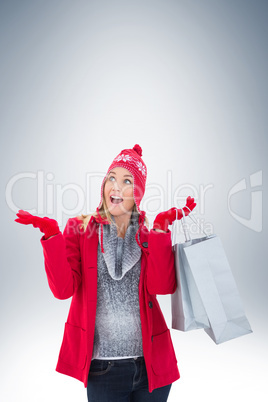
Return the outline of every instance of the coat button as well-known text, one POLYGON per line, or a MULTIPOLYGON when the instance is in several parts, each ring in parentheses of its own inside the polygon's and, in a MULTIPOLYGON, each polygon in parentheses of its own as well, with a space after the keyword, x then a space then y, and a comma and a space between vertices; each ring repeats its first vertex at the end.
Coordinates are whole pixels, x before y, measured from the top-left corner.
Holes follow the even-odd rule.
POLYGON ((153 309, 151 308, 153 308, 153 304, 152 301, 149 301, 149 308, 153 309))
POLYGON ((144 248, 148 248, 148 242, 143 242, 142 245, 144 248))

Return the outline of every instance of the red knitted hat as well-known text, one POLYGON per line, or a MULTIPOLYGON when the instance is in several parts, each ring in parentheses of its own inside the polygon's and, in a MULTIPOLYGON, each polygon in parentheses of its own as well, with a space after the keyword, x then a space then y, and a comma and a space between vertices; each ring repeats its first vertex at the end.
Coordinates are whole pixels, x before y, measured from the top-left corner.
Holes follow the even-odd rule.
POLYGON ((101 200, 97 210, 101 207, 102 203, 103 190, 105 181, 109 172, 116 167, 122 167, 130 171, 133 177, 134 183, 133 193, 138 212, 141 213, 139 206, 145 191, 145 187, 147 175, 147 169, 141 157, 142 155, 142 148, 137 144, 131 149, 126 149, 122 150, 118 156, 114 159, 112 163, 109 167, 106 175, 103 180, 101 188, 101 200))

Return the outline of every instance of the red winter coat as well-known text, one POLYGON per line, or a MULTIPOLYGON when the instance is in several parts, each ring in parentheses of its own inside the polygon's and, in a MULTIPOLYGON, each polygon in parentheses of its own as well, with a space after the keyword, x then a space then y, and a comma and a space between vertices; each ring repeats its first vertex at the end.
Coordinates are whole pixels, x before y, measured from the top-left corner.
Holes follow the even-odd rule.
MULTIPOLYGON (((97 267, 98 229, 99 224, 92 215, 86 230, 81 229, 81 221, 77 218, 69 218, 63 233, 59 233, 46 241, 42 236, 41 241, 44 254, 46 272, 50 289, 56 298, 63 299, 72 298, 56 369, 56 371, 73 377, 83 382, 87 388, 88 375, 92 357, 97 300, 97 267)), ((171 246, 171 232, 164 233, 151 230, 150 233, 144 224, 140 232, 140 241, 142 245, 141 270, 139 288, 140 311, 144 357, 147 370, 150 392, 159 387, 167 385, 175 381, 180 377, 176 357, 169 332, 155 294, 169 294, 174 292, 176 288, 174 257, 171 246)))

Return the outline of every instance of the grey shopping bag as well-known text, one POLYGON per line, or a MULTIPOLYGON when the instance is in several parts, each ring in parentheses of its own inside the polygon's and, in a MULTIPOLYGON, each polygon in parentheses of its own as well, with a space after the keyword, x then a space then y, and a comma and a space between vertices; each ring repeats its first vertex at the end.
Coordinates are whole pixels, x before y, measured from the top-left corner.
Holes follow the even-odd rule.
POLYGON ((178 224, 177 218, 175 221, 172 228, 172 237, 173 249, 175 260, 175 264, 177 284, 177 289, 171 296, 172 320, 172 328, 177 330, 186 331, 203 328, 209 328, 209 323, 208 318, 192 273, 184 250, 191 245, 203 240, 202 238, 191 240, 188 232, 186 229, 184 218, 183 219, 183 226, 185 238, 185 243, 176 243, 176 235, 178 224))
POLYGON ((198 291, 201 301, 209 322, 209 327, 204 329, 213 340, 217 344, 233 339, 252 332, 250 325, 246 317, 239 293, 226 255, 219 237, 215 235, 211 235, 200 239, 188 240, 183 248, 185 258, 198 291))

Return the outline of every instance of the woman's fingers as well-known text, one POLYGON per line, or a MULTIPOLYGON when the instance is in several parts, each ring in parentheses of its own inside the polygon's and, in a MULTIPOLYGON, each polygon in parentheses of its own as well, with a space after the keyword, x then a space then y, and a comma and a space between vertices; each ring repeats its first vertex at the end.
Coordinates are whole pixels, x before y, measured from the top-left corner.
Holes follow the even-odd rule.
POLYGON ((189 196, 188 198, 187 196, 186 205, 188 208, 193 209, 196 205, 194 198, 192 198, 189 196))
POLYGON ((35 217, 26 211, 22 210, 19 210, 17 214, 15 215, 19 218, 14 220, 19 223, 28 225, 29 224, 33 223, 35 217))
POLYGON ((27 225, 33 223, 30 221, 25 219, 17 218, 19 219, 15 219, 14 221, 19 223, 27 225))
POLYGON ((22 220, 27 221, 29 221, 29 217, 23 216, 25 215, 17 214, 17 217, 22 220))
POLYGON ((194 201, 194 198, 192 198, 189 196, 186 201, 186 206, 183 208, 185 212, 186 216, 195 208, 196 204, 194 201))
POLYGON ((188 196, 186 200, 187 205, 189 202, 190 204, 194 202, 194 198, 193 198, 189 196, 188 196))
POLYGON ((16 215, 20 218, 23 219, 28 219, 33 217, 33 215, 32 215, 26 211, 20 210, 19 211, 16 215))
POLYGON ((20 215, 29 216, 33 216, 28 212, 23 210, 19 210, 17 215, 20 214, 20 215))

